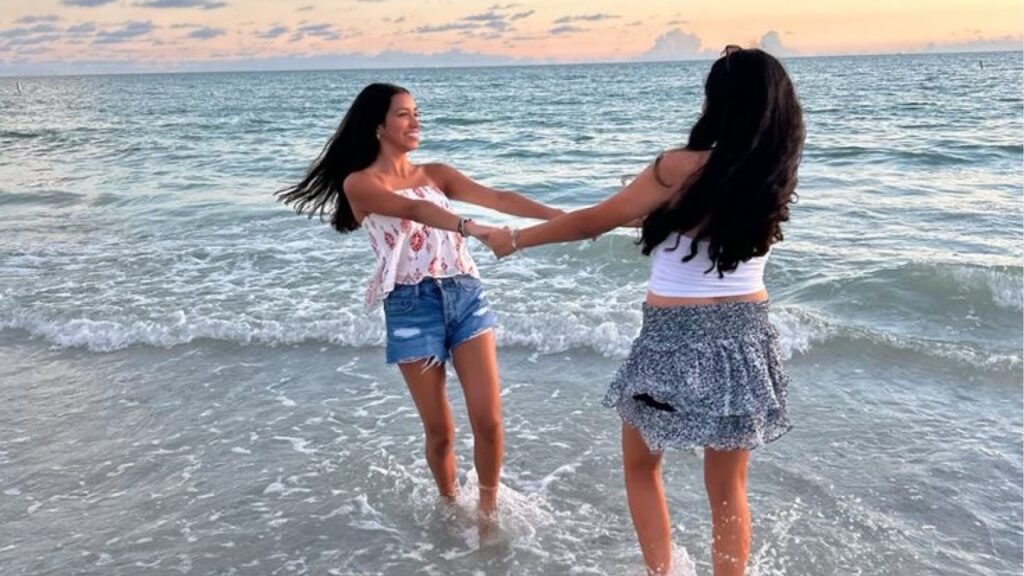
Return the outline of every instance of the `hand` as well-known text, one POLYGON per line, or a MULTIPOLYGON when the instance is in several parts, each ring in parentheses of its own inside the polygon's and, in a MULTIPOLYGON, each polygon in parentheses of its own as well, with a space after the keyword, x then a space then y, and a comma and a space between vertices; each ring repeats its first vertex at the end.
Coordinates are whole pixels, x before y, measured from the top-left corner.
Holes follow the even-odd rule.
POLYGON ((515 251, 512 242, 512 231, 508 228, 496 229, 479 238, 479 239, 493 251, 496 257, 501 258, 507 256, 515 251))
POLYGON ((501 228, 479 224, 472 222, 467 223, 465 229, 468 234, 482 242, 495 252, 495 255, 500 258, 512 252, 511 245, 511 237, 509 232, 507 251, 499 254, 498 246, 503 250, 506 248, 499 237, 507 232, 507 228, 501 228))
POLYGON ((465 230, 468 235, 481 240, 483 236, 501 230, 501 228, 486 225, 482 224, 478 224, 474 221, 469 221, 465 226, 465 230))

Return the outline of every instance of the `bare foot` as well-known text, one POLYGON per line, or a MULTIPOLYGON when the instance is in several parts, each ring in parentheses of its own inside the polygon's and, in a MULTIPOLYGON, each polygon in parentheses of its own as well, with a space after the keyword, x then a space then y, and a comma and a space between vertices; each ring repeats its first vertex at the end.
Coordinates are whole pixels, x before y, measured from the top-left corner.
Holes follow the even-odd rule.
POLYGON ((443 491, 440 495, 443 502, 448 505, 453 505, 457 504, 459 498, 460 488, 459 484, 456 482, 447 490, 443 491))
POLYGON ((478 532, 481 546, 492 544, 500 540, 500 531, 497 506, 498 486, 489 487, 481 485, 479 489, 478 520, 478 532))
POLYGON ((479 496, 478 511, 481 517, 487 517, 496 516, 498 495, 499 486, 489 486, 479 485, 479 496))

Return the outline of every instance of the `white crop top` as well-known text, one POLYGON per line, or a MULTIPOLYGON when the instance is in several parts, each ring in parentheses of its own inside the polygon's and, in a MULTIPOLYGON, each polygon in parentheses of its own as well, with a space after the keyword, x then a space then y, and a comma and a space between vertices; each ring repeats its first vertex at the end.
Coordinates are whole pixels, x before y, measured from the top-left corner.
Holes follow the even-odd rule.
POLYGON ((672 233, 652 251, 652 268, 647 291, 655 295, 669 297, 717 297, 749 294, 765 289, 763 278, 764 270, 768 255, 753 258, 744 262, 740 262, 734 271, 727 272, 720 278, 717 270, 713 269, 709 272, 705 273, 712 265, 707 253, 708 241, 703 240, 698 243, 697 253, 690 261, 682 262, 683 257, 689 254, 692 238, 678 233, 672 233))
MULTIPOLYGON (((477 268, 468 250, 466 239, 455 232, 433 228, 415 221, 370 213, 365 216, 362 223, 368 233, 371 245, 376 256, 376 267, 367 289, 366 300, 367 307, 372 307, 384 300, 397 284, 416 284, 428 277, 441 278, 463 275, 479 276, 477 268)), ((446 195, 433 185, 398 190, 394 192, 413 199, 429 201, 451 211, 452 207, 446 195)))

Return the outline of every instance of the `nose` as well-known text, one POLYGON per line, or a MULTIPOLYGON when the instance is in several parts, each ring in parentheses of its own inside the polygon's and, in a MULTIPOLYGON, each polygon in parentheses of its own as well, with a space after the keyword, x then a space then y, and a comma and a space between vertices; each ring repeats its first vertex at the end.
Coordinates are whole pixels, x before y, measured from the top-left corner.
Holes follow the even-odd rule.
POLYGON ((418 128, 420 126, 420 122, 418 118, 416 116, 412 116, 410 126, 414 128, 418 128))

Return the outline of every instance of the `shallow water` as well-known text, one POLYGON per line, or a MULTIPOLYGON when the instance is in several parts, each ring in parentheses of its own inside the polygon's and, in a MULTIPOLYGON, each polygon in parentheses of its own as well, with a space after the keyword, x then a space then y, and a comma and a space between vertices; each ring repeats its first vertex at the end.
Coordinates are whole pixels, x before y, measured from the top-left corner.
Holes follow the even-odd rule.
MULTIPOLYGON (((475 69, 21 78, 25 95, 0 94, 0 345, 0 570, 5 574, 279 573, 300 574, 642 574, 621 480, 617 417, 599 406, 605 386, 638 330, 647 267, 628 233, 611 233, 594 242, 539 248, 499 262, 473 247, 501 326, 499 335, 507 443, 502 526, 494 544, 481 546, 472 521, 471 446, 459 386, 452 381, 465 500, 454 511, 439 504, 422 455, 420 423, 396 371, 383 365, 382 318, 361 308, 371 254, 363 233, 342 237, 275 204, 270 192, 294 179, 319 150, 357 90, 371 80, 398 81, 414 91, 424 115, 422 161, 444 160, 476 179, 571 209, 602 199, 663 148, 679 144, 699 110, 699 87, 708 63, 475 69)), ((800 91, 809 130, 797 204, 766 275, 791 374, 792 433, 754 455, 750 480, 755 529, 751 574, 1020 574, 1022 554, 1022 182, 1021 54, 795 59, 787 63, 800 91)), ((671 454, 664 469, 677 547, 709 575, 709 524, 699 458, 671 454)), ((512 221, 466 206, 462 211, 483 221, 512 221)))

